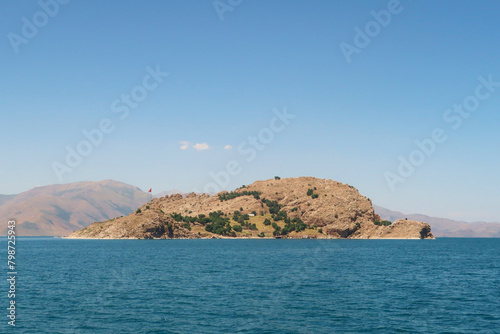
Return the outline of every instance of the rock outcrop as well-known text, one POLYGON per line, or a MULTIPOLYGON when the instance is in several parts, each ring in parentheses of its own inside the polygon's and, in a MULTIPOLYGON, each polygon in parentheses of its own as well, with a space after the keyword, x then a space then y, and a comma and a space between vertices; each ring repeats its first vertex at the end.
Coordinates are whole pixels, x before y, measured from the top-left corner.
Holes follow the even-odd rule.
POLYGON ((433 238, 429 225, 418 221, 400 220, 388 226, 380 224, 380 218, 374 211, 371 200, 361 195, 354 187, 331 180, 319 179, 310 177, 278 179, 259 181, 230 193, 226 191, 212 196, 205 194, 191 194, 184 196, 177 194, 154 199, 140 208, 129 216, 112 219, 105 222, 95 223, 86 228, 71 234, 69 238, 181 238, 244 237, 272 237, 276 236, 292 238, 310 237, 315 238, 355 238, 359 239, 382 238, 417 239, 433 238), (237 225, 235 211, 250 215, 242 231, 224 235, 208 232, 203 221, 192 217, 208 217, 212 211, 230 220, 230 225, 237 225), (286 229, 286 221, 301 221, 308 227, 304 230, 297 229, 282 235, 273 231, 277 227, 286 229), (269 203, 279 205, 278 210, 286 214, 286 219, 276 219, 276 211, 270 208, 269 203), (186 217, 191 217, 191 223, 172 218, 174 213, 186 217), (275 227, 263 223, 266 218, 275 223, 275 227), (254 224, 255 228, 244 228, 254 224))

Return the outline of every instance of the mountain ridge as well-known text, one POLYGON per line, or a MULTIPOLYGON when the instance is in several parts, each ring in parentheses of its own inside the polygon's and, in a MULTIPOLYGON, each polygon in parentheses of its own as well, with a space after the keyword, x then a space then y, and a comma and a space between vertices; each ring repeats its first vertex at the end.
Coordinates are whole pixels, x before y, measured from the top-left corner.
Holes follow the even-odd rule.
MULTIPOLYGON (((93 222, 128 214, 147 201, 150 197, 138 188, 127 184, 112 180, 102 181, 85 181, 67 184, 42 186, 34 188, 16 195, 12 195, 0 204, 0 219, 5 221, 13 218, 17 220, 16 229, 19 236, 49 236, 66 235, 77 229, 83 228, 93 222)), ((0 229, 0 234, 5 235, 6 228, 0 229)))

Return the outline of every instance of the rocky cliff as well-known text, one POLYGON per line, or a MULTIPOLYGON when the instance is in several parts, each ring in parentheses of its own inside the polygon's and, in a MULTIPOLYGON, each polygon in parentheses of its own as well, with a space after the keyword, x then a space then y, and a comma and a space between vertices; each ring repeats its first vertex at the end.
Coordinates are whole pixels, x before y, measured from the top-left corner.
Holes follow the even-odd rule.
POLYGON ((433 238, 430 226, 422 222, 407 220, 399 220, 391 224, 387 221, 381 222, 379 217, 374 211, 371 200, 361 195, 354 187, 331 180, 319 179, 310 177, 276 179, 261 181, 240 188, 230 193, 224 192, 211 196, 204 194, 183 196, 179 194, 156 198, 128 216, 95 223, 71 234, 69 238, 209 238, 262 237, 297 238, 354 238, 358 239, 381 238, 424 239, 433 238))

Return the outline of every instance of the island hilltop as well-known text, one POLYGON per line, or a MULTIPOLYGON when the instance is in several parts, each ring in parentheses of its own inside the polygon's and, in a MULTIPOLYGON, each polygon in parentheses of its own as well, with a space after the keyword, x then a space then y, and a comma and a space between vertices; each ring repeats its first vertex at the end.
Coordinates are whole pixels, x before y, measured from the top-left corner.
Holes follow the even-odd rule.
POLYGON ((112 239, 131 238, 143 239, 198 238, 319 238, 378 239, 432 239, 431 228, 428 224, 412 220, 382 221, 375 213, 370 199, 363 196, 354 187, 331 180, 304 177, 281 179, 277 177, 271 180, 259 181, 230 192, 224 191, 212 196, 205 194, 190 194, 185 197, 179 194, 154 199, 126 217, 115 218, 104 222, 96 222, 81 230, 71 233, 68 238, 108 238, 112 239))

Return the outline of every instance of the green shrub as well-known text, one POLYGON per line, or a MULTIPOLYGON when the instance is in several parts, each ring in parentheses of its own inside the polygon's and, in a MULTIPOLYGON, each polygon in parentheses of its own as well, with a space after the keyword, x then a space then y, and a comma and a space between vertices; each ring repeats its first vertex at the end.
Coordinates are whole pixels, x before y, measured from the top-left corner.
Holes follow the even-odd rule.
MULTIPOLYGON (((224 194, 219 195, 219 198, 221 202, 233 199, 237 197, 244 196, 252 196, 256 199, 260 199, 260 195, 261 193, 257 191, 242 191, 240 192, 232 192, 224 194)), ((244 188, 245 188, 245 186, 243 186, 239 189, 244 188)))
POLYGON ((232 231, 231 230, 232 228, 229 221, 229 218, 225 218, 221 216, 223 216, 223 212, 219 211, 215 212, 211 212, 209 215, 209 219, 210 223, 206 225, 205 230, 212 233, 223 235, 233 235, 232 231))
POLYGON ((136 211, 136 214, 138 214, 142 212, 140 208, 139 207, 136 211))
POLYGON ((251 224, 249 226, 250 231, 251 230, 258 230, 258 229, 255 223, 251 224))
POLYGON ((323 232, 322 228, 320 228, 319 227, 318 232, 322 234, 323 232))
POLYGON ((182 225, 183 227, 191 231, 191 227, 189 223, 186 223, 182 225))
POLYGON ((312 189, 308 189, 307 194, 307 196, 311 196, 312 195, 314 190, 312 189))
POLYGON ((295 207, 291 209, 291 212, 294 212, 298 210, 298 209, 299 208, 295 207))
POLYGON ((271 225, 271 221, 270 220, 266 218, 263 223, 266 227, 267 226, 271 225))
POLYGON ((319 196, 319 194, 313 194, 310 196, 314 199, 318 198, 319 196))
POLYGON ((258 234, 258 237, 265 237, 265 236, 264 232, 262 232, 258 234))
POLYGON ((147 207, 146 205, 146 209, 150 209, 150 208, 149 204, 147 207))
POLYGON ((261 201, 269 207, 269 212, 272 214, 276 214, 280 211, 282 206, 278 204, 278 202, 265 199, 264 197, 261 201))
POLYGON ((242 226, 240 225, 233 225, 232 228, 235 232, 242 232, 242 226))
POLYGON ((392 222, 386 220, 380 221, 376 220, 373 222, 375 225, 382 226, 388 226, 392 224, 392 222))
POLYGON ((282 179, 278 176, 273 177, 276 179, 274 180, 278 180, 282 179))
POLYGON ((273 220, 276 221, 278 221, 283 220, 287 218, 287 213, 284 211, 280 211, 275 215, 273 216, 273 220))

